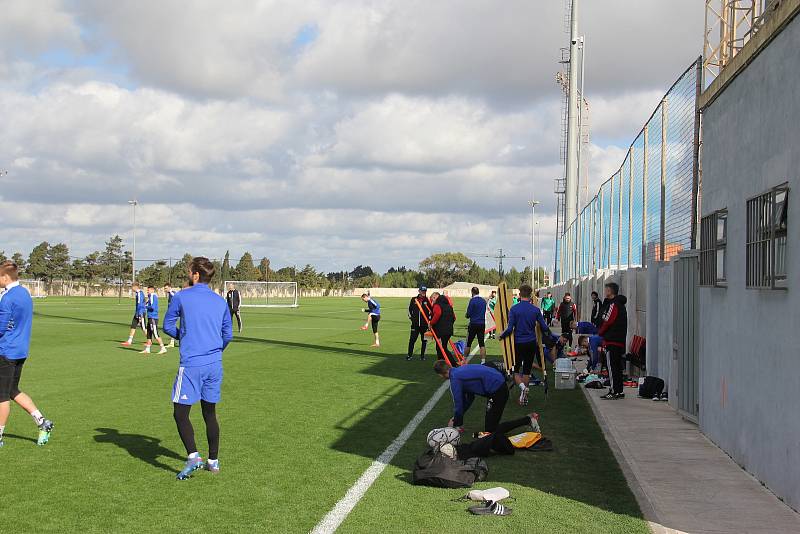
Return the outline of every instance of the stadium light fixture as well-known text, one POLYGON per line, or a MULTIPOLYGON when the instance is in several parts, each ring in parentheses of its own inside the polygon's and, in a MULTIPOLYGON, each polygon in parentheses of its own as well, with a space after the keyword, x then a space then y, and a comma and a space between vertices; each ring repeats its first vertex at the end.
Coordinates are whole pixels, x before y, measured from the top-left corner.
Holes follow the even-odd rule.
POLYGON ((531 215, 531 278, 531 282, 535 287, 536 283, 534 280, 535 266, 536 253, 535 246, 535 228, 536 224, 535 219, 535 208, 541 202, 534 199, 528 201, 528 205, 532 208, 531 215))
POLYGON ((136 270, 135 265, 136 243, 136 208, 139 202, 135 199, 131 200, 128 200, 128 204, 132 206, 133 210, 133 223, 132 246, 132 283, 136 281, 135 272, 136 270))

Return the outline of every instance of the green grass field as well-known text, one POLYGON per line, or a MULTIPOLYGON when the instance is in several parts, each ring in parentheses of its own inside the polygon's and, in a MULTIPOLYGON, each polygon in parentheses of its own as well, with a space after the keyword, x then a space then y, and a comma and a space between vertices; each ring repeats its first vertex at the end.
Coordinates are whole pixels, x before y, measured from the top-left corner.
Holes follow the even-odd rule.
MULTIPOLYGON (((57 425, 48 446, 35 447, 36 428, 28 415, 14 406, 6 431, 6 446, 0 450, 0 467, 5 488, 0 520, 3 532, 308 532, 318 523, 433 394, 441 382, 431 371, 431 362, 404 361, 408 332, 405 299, 382 299, 382 349, 370 350, 371 334, 357 330, 364 319, 358 299, 306 299, 298 309, 244 309, 245 329, 226 350, 223 398, 218 410, 221 428, 220 475, 200 471, 189 481, 174 480, 185 454, 173 423, 170 393, 177 366, 177 348, 162 356, 144 356, 118 345, 126 336, 133 304, 115 299, 50 298, 35 301, 34 338, 21 386, 57 425)), ((343 524, 338 532, 547 532, 628 533, 649 531, 581 391, 556 391, 551 387, 548 401, 538 387, 527 410, 509 402, 506 418, 538 410, 544 434, 553 440, 556 451, 489 458, 490 479, 477 487, 506 486, 517 500, 509 503, 515 514, 503 518, 470 516, 465 503, 452 502, 466 491, 414 487, 409 482, 414 458, 424 450, 427 430, 447 424, 453 402, 446 394, 343 524)), ((480 428, 484 401, 479 398, 467 418, 468 433, 480 428)), ((192 413, 201 454, 208 451, 198 406, 192 413)), ((497 342, 489 342, 490 355, 498 354, 497 342)), ((463 316, 464 301, 455 305, 463 316)))

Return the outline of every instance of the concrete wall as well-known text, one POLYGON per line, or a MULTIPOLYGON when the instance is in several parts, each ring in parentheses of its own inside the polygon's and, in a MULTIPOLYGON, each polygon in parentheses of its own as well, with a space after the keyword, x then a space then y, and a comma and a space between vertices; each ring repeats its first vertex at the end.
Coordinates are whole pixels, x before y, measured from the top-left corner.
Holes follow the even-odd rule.
POLYGON ((800 366, 797 345, 800 310, 796 293, 800 288, 800 86, 800 17, 794 19, 723 91, 704 112, 702 215, 723 208, 728 208, 728 288, 701 288, 698 295, 702 332, 700 346, 701 430, 739 463, 795 509, 800 509, 800 415, 797 410, 800 391, 800 366), (746 200, 786 181, 790 184, 788 223, 788 290, 745 290, 746 200))

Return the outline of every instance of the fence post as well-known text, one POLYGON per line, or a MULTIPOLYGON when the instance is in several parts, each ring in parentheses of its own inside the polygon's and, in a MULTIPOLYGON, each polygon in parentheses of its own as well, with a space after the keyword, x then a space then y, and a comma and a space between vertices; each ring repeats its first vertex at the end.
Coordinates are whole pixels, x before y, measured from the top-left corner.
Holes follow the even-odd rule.
POLYGON ((697 233, 699 218, 699 190, 701 181, 700 172, 700 147, 701 111, 699 107, 699 103, 702 90, 702 56, 697 59, 696 70, 695 105, 693 151, 693 165, 692 170, 693 174, 692 197, 692 215, 691 238, 691 249, 697 249, 697 233))
POLYGON ((632 208, 633 198, 633 186, 634 182, 633 177, 633 149, 632 145, 629 149, 628 160, 629 158, 628 187, 629 191, 628 200, 628 247, 627 251, 628 255, 628 267, 632 266, 632 229, 633 225, 632 220, 633 212, 632 208))
MULTIPOLYGON (((622 266, 622 168, 618 171, 619 177, 619 202, 617 202, 617 270, 619 271, 622 266)), ((625 165, 623 162, 623 168, 625 165)))
POLYGON ((643 200, 642 225, 642 266, 644 267, 646 264, 647 242, 648 238, 647 227, 647 211, 648 197, 647 178, 649 169, 648 160, 648 138, 649 124, 646 124, 643 131, 643 200))
POLYGON ((660 186, 660 252, 659 257, 660 261, 665 261, 665 253, 666 239, 665 232, 666 216, 665 212, 666 204, 666 162, 667 140, 668 100, 666 97, 662 99, 661 108, 661 170, 660 177, 661 181, 660 186))

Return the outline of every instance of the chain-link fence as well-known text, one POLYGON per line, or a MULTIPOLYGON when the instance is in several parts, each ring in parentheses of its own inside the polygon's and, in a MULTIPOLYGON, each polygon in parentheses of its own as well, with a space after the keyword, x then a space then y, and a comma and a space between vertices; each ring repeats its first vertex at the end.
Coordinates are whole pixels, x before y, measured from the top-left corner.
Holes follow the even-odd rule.
POLYGON ((697 223, 699 132, 700 125, 697 101, 701 87, 702 62, 699 57, 677 80, 663 98, 629 149, 621 168, 601 186, 597 194, 583 209, 556 243, 559 261, 555 268, 556 283, 606 270, 618 270, 646 265, 650 261, 664 261, 686 249, 694 247, 697 223))

